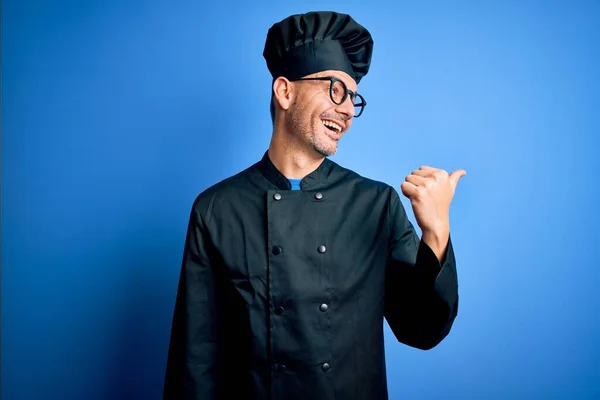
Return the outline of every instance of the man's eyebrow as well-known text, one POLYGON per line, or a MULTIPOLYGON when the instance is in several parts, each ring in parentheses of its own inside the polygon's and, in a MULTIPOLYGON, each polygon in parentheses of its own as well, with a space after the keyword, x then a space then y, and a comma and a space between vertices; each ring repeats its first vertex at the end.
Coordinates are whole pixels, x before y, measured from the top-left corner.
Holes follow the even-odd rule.
POLYGON ((347 79, 346 77, 334 76, 341 81, 346 85, 347 89, 348 89, 354 92, 357 92, 358 88, 357 88, 354 90, 353 90, 351 85, 346 81, 347 79))

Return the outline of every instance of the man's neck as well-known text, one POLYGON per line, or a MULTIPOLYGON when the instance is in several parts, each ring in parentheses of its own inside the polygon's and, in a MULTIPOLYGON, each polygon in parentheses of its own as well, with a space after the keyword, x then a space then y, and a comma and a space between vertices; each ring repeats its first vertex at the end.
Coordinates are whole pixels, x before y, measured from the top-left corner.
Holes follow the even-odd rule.
POLYGON ((315 151, 307 151, 288 141, 283 134, 274 134, 272 138, 268 151, 269 158, 274 165, 283 175, 289 179, 301 179, 313 172, 321 165, 325 157, 315 151))

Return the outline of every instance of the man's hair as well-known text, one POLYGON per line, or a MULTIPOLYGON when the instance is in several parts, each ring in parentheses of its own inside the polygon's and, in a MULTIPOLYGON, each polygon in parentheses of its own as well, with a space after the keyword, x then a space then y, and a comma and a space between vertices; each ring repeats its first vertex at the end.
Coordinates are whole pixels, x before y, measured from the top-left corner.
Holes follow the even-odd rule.
POLYGON ((274 95, 273 91, 271 91, 270 110, 271 119, 273 124, 274 124, 275 116, 275 110, 276 112, 275 106, 275 102, 274 95))

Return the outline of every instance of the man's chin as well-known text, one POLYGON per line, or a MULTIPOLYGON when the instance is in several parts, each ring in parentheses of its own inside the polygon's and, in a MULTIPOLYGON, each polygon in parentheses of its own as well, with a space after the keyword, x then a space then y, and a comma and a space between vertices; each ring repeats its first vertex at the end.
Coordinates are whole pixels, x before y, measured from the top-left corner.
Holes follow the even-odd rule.
POLYGON ((332 149, 330 148, 326 148, 319 146, 313 146, 314 150, 320 154, 325 157, 327 157, 331 156, 335 154, 337 150, 337 145, 336 147, 332 149))

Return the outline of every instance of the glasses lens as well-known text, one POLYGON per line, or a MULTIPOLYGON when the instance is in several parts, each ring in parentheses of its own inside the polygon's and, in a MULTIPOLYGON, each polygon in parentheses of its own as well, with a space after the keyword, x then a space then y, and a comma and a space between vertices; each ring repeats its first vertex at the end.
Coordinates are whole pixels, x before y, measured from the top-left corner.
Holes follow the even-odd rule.
POLYGON ((363 97, 359 94, 358 93, 354 99, 355 117, 359 117, 362 113, 366 104, 363 97))
POLYGON ((341 104, 344 97, 346 93, 346 88, 343 82, 337 80, 332 82, 331 89, 331 95, 333 102, 337 104, 341 104))

